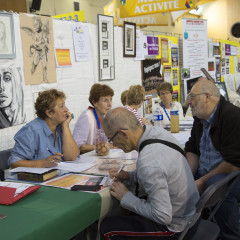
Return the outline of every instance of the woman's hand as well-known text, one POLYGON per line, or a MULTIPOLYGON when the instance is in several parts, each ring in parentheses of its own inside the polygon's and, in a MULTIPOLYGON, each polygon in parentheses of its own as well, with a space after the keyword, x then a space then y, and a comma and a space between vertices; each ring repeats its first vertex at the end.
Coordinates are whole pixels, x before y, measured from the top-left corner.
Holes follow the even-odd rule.
POLYGON ((72 116, 71 112, 68 112, 67 115, 66 120, 62 122, 62 127, 67 126, 69 126, 70 121, 72 120, 72 116))
POLYGON ((57 164, 61 161, 61 157, 63 157, 63 154, 62 154, 58 152, 57 151, 54 155, 50 155, 49 157, 45 159, 39 160, 36 161, 38 166, 36 167, 43 168, 48 168, 57 166, 57 164))

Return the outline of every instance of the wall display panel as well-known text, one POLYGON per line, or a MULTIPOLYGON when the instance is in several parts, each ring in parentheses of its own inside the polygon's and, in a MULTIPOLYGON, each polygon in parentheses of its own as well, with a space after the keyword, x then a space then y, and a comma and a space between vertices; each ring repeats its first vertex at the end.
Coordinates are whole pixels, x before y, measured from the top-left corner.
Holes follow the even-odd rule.
POLYGON ((14 28, 13 17, 12 13, 7 13, 1 12, 0 15, 0 58, 15 58, 15 39, 14 28))
POLYGON ((113 24, 114 18, 110 16, 107 16, 98 14, 97 18, 98 36, 98 42, 99 50, 98 48, 99 56, 99 81, 116 79, 115 78, 115 69, 114 48, 114 33, 113 24))
POLYGON ((48 17, 29 15, 24 14, 20 13, 20 18, 21 36, 24 41, 22 41, 23 54, 24 66, 25 84, 31 84, 52 83, 56 82, 56 70, 54 54, 53 30, 52 23, 52 18, 48 17))

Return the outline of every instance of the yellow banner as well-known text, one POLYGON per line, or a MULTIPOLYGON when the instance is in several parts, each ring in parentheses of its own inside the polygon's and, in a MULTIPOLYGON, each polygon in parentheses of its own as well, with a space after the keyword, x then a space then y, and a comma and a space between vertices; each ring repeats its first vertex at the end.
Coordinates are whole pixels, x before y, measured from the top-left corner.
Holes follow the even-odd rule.
POLYGON ((73 21, 79 22, 80 21, 85 21, 84 15, 84 11, 77 11, 75 12, 64 14, 53 16, 54 18, 58 18, 62 20, 73 21))
POLYGON ((136 16, 150 14, 165 12, 167 12, 191 9, 196 8, 196 0, 118 0, 118 3, 120 11, 120 17, 123 18, 136 16))
POLYGON ((113 0, 113 1, 104 7, 104 14, 109 16, 113 16, 114 18, 114 25, 123 26, 123 22, 125 21, 129 22, 136 23, 137 26, 168 26, 168 15, 166 14, 152 14, 140 16, 136 17, 120 18, 120 12, 118 8, 116 8, 116 0, 113 0))

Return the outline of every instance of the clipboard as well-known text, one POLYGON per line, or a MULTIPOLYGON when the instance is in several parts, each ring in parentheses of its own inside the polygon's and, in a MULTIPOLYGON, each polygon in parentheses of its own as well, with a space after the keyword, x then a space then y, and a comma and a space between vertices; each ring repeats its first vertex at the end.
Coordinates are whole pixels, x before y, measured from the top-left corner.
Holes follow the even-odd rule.
POLYGON ((28 188, 22 192, 15 196, 16 188, 8 187, 6 187, 0 186, 0 204, 6 205, 10 205, 14 203, 20 199, 39 189, 42 186, 32 186, 28 188))

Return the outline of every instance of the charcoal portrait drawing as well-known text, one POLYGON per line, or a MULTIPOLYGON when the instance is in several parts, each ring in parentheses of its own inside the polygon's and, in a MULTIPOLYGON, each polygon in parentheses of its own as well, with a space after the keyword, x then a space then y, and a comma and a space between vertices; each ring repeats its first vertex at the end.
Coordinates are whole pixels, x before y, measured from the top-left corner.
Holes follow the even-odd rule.
POLYGON ((12 126, 20 124, 24 122, 25 122, 26 116, 24 110, 23 80, 21 74, 21 69, 19 68, 0 68, 0 129, 6 128, 12 126))

